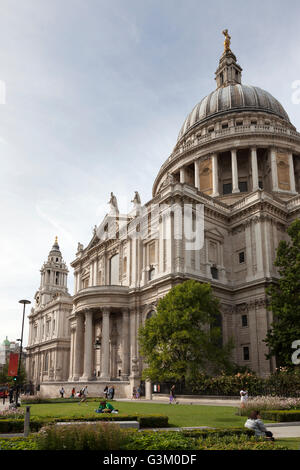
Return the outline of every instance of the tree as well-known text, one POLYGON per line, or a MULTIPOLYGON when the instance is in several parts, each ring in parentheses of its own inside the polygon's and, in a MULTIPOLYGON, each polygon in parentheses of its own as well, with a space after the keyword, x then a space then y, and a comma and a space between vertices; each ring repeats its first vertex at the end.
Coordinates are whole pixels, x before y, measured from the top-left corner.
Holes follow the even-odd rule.
POLYGON ((220 314, 217 299, 213 296, 210 284, 202 284, 193 280, 189 280, 172 288, 165 297, 159 301, 156 314, 146 321, 145 326, 139 329, 139 341, 142 355, 145 361, 146 366, 143 372, 143 377, 152 381, 168 382, 173 381, 184 381, 188 383, 190 378, 200 371, 211 371, 225 369, 231 364, 229 359, 232 347, 232 342, 223 348, 220 324, 220 314))
POLYGON ((268 308, 273 312, 273 322, 265 340, 269 348, 269 353, 266 357, 269 359, 275 356, 278 367, 294 367, 291 358, 293 352, 292 345, 293 341, 300 340, 300 220, 298 219, 290 225, 287 231, 290 238, 290 242, 280 241, 277 251, 276 258, 274 265, 278 267, 278 271, 280 276, 279 280, 266 289, 269 296, 269 304, 268 308))

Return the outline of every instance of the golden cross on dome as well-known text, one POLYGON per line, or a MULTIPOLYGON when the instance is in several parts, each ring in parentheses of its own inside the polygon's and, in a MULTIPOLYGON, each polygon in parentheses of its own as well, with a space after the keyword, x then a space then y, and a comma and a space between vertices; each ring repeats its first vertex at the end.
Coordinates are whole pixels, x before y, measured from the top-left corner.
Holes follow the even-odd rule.
POLYGON ((226 29, 222 31, 222 33, 225 37, 224 44, 224 52, 230 51, 230 43, 231 37, 228 33, 228 29, 226 29))
POLYGON ((55 244, 58 244, 58 237, 56 235, 55 240, 55 244))

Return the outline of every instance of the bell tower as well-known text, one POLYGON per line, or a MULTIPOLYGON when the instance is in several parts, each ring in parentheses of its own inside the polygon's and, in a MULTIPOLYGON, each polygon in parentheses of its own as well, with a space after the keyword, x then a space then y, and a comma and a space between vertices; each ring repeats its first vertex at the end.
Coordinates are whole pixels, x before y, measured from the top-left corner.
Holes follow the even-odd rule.
POLYGON ((67 266, 63 259, 58 243, 57 236, 48 256, 48 260, 44 263, 41 269, 41 280, 40 287, 35 296, 36 303, 36 307, 45 305, 51 301, 59 294, 68 294, 67 283, 67 279, 68 271, 67 266))

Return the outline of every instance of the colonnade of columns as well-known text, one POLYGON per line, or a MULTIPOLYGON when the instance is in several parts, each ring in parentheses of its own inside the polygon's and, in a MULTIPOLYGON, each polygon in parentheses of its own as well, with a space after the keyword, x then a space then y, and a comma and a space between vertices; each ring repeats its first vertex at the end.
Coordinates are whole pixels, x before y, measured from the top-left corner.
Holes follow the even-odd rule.
MULTIPOLYGON (((75 337, 73 349, 70 354, 74 359, 73 367, 69 379, 71 381, 84 381, 95 380, 94 369, 94 352, 95 336, 94 331, 95 327, 93 319, 95 310, 88 309, 76 314, 76 327, 74 331, 75 337)), ((112 309, 108 307, 101 308, 102 316, 101 349, 100 381, 109 381, 111 378, 110 356, 111 352, 111 321, 112 309)), ((122 318, 121 350, 122 354, 121 360, 122 364, 121 376, 122 380, 128 380, 130 372, 130 336, 135 335, 130 326, 130 313, 128 308, 121 308, 122 318)), ((131 338, 131 342, 135 342, 135 338, 131 338)))
MULTIPOLYGON (((214 197, 219 196, 219 170, 218 153, 213 153, 211 155, 212 185, 212 192, 211 196, 214 197)), ((238 149, 234 148, 231 151, 231 164, 232 186, 232 193, 240 193, 239 184, 238 162, 237 153, 238 149)), ((250 159, 252 178, 252 191, 259 189, 259 179, 257 155, 257 148, 254 146, 250 148, 250 159)), ((272 147, 268 149, 270 157, 272 180, 272 191, 279 191, 278 180, 276 149, 272 147)), ((290 192, 295 193, 296 191, 294 166, 293 161, 293 153, 289 151, 288 154, 290 186, 290 192)), ((202 190, 200 182, 200 163, 201 159, 194 160, 194 186, 200 191, 202 190)), ((183 183, 187 182, 186 171, 185 166, 180 169, 180 182, 183 183)))

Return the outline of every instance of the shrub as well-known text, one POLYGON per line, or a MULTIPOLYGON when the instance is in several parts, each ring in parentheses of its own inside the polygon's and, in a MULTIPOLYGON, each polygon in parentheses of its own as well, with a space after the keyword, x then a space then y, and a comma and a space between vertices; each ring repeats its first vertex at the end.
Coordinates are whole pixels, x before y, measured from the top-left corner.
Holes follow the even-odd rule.
POLYGON ((281 368, 266 378, 257 377, 254 372, 247 371, 229 375, 224 373, 213 377, 203 373, 195 374, 189 385, 192 392, 196 394, 213 395, 234 396, 238 395, 241 389, 248 390, 249 395, 256 396, 272 395, 273 396, 300 397, 300 370, 296 368, 292 370, 281 368))
POLYGON ((28 436, 28 438, 16 437, 11 438, 7 439, 8 438, 2 439, 0 437, 0 450, 36 450, 38 449, 37 445, 36 438, 35 436, 28 436))
MULTIPOLYGON (((65 422, 94 422, 96 423, 118 421, 138 421, 141 428, 162 427, 168 427, 168 416, 162 415, 138 415, 100 414, 91 414, 89 415, 72 417, 68 416, 55 418, 56 417, 45 417, 41 418, 33 417, 30 420, 30 432, 37 432, 44 426, 51 424, 65 422)), ((8 418, 4 419, 0 419, 0 433, 18 433, 23 432, 24 426, 24 419, 19 419, 8 418)))
POLYGON ((123 442, 127 440, 128 431, 121 430, 117 425, 104 423, 98 423, 94 424, 86 424, 81 426, 71 425, 54 426, 52 425, 45 428, 41 431, 37 437, 37 446, 39 450, 118 450, 123 442))
POLYGON ((272 420, 278 422, 300 422, 300 410, 266 410, 261 412, 261 417, 266 420, 272 420))
POLYGON ((262 438, 251 437, 244 435, 236 436, 238 435, 230 435, 219 437, 212 435, 204 439, 203 438, 198 440, 197 443, 198 444, 197 449, 202 450, 288 450, 288 448, 280 445, 275 442, 267 441, 262 438))
POLYGON ((194 439, 190 439, 185 436, 180 432, 172 431, 160 431, 156 432, 150 431, 145 431, 143 432, 131 433, 127 442, 125 442, 121 448, 121 450, 195 450, 197 447, 197 441, 194 439))
MULTIPOLYGON (((21 403, 22 405, 26 404, 30 405, 31 404, 53 404, 62 403, 64 404, 78 402, 82 399, 76 397, 72 398, 46 398, 35 395, 33 396, 25 396, 21 398, 21 403)), ((88 397, 87 400, 89 402, 99 401, 103 400, 103 397, 88 397)))
POLYGON ((168 416, 162 415, 153 415, 145 416, 147 415, 142 416, 142 415, 137 417, 137 419, 139 423, 141 428, 169 427, 168 426, 168 416))
POLYGON ((221 428, 219 429, 215 428, 213 429, 209 429, 187 430, 183 430, 182 432, 184 436, 192 438, 205 438, 211 436, 215 438, 220 438, 226 436, 235 436, 237 437, 242 436, 246 436, 250 437, 255 435, 254 431, 250 429, 246 428, 235 428, 225 429, 221 428))
MULTIPOLYGON (((22 433, 24 430, 24 419, 16 419, 9 418, 5 419, 0 419, 0 434, 3 433, 22 433)), ((45 420, 39 419, 38 419, 34 417, 30 419, 30 431, 32 432, 36 432, 40 430, 45 424, 45 420)))

